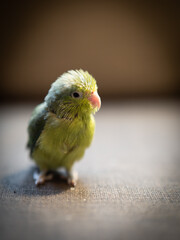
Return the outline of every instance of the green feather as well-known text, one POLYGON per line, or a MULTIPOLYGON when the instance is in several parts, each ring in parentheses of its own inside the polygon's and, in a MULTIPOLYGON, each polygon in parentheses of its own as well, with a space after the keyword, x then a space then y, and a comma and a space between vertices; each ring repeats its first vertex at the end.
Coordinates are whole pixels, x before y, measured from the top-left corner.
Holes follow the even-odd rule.
POLYGON ((30 120, 28 130, 29 136, 28 147, 30 148, 31 156, 40 168, 42 170, 49 170, 56 169, 60 167, 65 167, 69 172, 75 161, 83 157, 86 148, 90 146, 94 134, 95 124, 94 118, 92 114, 99 110, 95 107, 93 107, 88 99, 92 92, 97 91, 97 87, 95 79, 87 72, 80 70, 75 71, 71 70, 61 76, 53 83, 45 99, 45 102, 37 106, 34 111, 30 120), (79 98, 71 97, 74 91, 79 93, 79 98))
POLYGON ((39 137, 45 125, 45 117, 47 112, 46 103, 41 103, 43 104, 38 105, 34 110, 32 114, 31 118, 29 122, 28 129, 29 141, 28 139, 27 147, 30 148, 30 154, 32 155, 34 149, 36 145, 37 140, 39 137))

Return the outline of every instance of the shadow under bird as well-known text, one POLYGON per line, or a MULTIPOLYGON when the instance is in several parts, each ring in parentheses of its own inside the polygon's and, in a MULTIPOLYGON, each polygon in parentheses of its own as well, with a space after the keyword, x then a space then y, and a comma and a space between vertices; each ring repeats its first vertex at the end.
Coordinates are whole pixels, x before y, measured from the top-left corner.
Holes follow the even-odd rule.
POLYGON ((43 103, 39 104, 34 110, 30 119, 28 127, 28 135, 29 137, 27 146, 30 150, 30 156, 35 161, 41 172, 35 172, 34 177, 36 185, 43 184, 44 182, 53 178, 53 174, 48 174, 49 171, 61 168, 65 168, 65 177, 70 185, 75 186, 77 181, 77 175, 71 170, 75 161, 80 160, 83 156, 86 148, 90 146, 94 135, 95 125, 94 114, 100 109, 101 101, 97 91, 97 85, 95 80, 87 71, 79 70, 71 70, 61 75, 52 85, 43 103))

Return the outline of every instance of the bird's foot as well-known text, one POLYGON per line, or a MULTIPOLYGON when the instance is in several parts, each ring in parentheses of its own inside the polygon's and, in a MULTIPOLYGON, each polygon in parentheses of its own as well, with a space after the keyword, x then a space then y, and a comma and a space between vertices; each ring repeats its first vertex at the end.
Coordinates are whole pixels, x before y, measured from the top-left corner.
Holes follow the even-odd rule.
POLYGON ((61 169, 57 172, 59 172, 59 175, 62 180, 67 181, 67 182, 70 186, 75 187, 77 183, 78 177, 78 173, 75 171, 73 171, 65 169, 61 169))
POLYGON ((77 183, 78 177, 78 173, 75 171, 69 171, 71 172, 67 172, 67 181, 70 186, 75 187, 77 183))
POLYGON ((48 174, 48 171, 40 171, 42 172, 37 173, 39 172, 34 172, 33 177, 33 178, 35 181, 36 186, 43 184, 47 181, 49 181, 53 179, 53 174, 51 173, 48 174))

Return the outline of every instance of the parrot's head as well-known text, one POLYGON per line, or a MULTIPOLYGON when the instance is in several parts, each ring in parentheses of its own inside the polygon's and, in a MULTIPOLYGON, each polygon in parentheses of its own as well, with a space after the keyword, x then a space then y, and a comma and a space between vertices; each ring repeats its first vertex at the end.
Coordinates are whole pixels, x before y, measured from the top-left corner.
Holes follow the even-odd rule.
POLYGON ((57 115, 57 117, 61 117, 69 119, 72 119, 76 117, 82 117, 92 113, 95 114, 99 110, 101 105, 101 101, 99 96, 97 92, 97 87, 95 79, 86 71, 80 70, 70 70, 59 77, 51 86, 50 90, 45 98, 45 102, 46 102, 49 109, 57 115))

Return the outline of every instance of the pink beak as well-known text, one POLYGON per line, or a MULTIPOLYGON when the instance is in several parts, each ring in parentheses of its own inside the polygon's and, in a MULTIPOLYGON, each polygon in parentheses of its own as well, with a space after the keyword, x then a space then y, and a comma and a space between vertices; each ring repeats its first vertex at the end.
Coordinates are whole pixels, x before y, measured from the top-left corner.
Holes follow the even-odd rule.
POLYGON ((92 92, 92 93, 89 98, 88 98, 94 108, 97 107, 98 109, 99 110, 101 106, 101 100, 97 92, 92 92))

